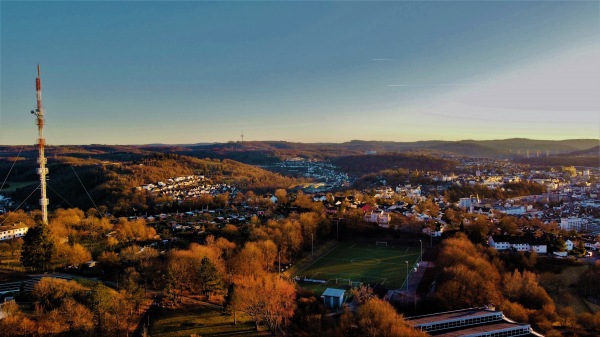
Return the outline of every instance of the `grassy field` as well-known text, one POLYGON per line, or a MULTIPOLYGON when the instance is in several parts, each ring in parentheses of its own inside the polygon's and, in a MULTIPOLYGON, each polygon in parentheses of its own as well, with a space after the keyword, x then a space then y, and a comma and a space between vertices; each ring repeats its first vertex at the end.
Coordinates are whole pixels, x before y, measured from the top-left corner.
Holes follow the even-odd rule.
POLYGON ((571 306, 577 314, 588 312, 593 313, 596 306, 587 304, 578 294, 576 286, 581 276, 588 268, 588 266, 571 266, 565 268, 560 275, 561 276, 565 286, 561 293, 562 294, 567 294, 567 296, 561 296, 558 294, 554 294, 550 295, 559 306, 571 306))
POLYGON ((404 283, 407 275, 407 265, 409 274, 420 257, 420 247, 402 246, 378 246, 374 243, 367 244, 347 242, 341 244, 306 268, 295 275, 299 277, 298 284, 304 288, 308 288, 319 294, 329 287, 344 288, 348 289, 351 285, 350 281, 371 285, 380 284, 390 289, 400 289, 404 283), (328 281, 327 283, 305 282, 304 278, 328 281))
MULTIPOLYGON (((15 191, 17 189, 37 182, 35 181, 30 181, 26 182, 6 182, 6 185, 10 186, 8 187, 4 187, 1 192, 7 193, 11 193, 15 191)), ((1 185, 1 181, 0 183, 1 185)))
POLYGON ((205 337, 214 336, 261 336, 256 330, 253 321, 248 317, 238 312, 238 321, 237 325, 233 325, 233 318, 230 316, 222 315, 221 310, 199 305, 194 306, 186 305, 186 307, 181 309, 163 309, 157 317, 151 319, 149 334, 154 337, 188 337, 192 334, 205 337))

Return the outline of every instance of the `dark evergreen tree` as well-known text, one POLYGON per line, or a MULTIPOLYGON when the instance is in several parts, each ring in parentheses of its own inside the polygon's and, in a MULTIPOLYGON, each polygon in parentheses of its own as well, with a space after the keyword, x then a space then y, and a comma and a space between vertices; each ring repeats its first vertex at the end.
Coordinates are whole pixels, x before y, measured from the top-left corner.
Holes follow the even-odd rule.
POLYGON ((223 309, 224 313, 228 314, 232 314, 234 319, 234 324, 237 324, 237 312, 239 308, 239 296, 238 296, 235 283, 231 283, 228 289, 227 295, 224 300, 223 309))
POLYGON ((206 296, 210 295, 210 293, 221 288, 222 288, 222 281, 218 271, 215 265, 206 257, 204 257, 201 262, 199 274, 199 286, 202 293, 206 296))
POLYGON ((42 224, 31 227, 23 238, 23 244, 20 259, 22 265, 32 267, 39 270, 47 270, 49 266, 52 257, 56 249, 55 244, 51 236, 48 226, 42 224))

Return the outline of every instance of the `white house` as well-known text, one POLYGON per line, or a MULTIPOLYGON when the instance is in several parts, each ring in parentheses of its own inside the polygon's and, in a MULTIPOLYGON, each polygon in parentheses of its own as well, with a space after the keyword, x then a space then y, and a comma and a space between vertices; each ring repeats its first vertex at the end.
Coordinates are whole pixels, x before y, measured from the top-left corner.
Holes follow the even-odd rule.
POLYGON ((519 236, 499 235, 495 235, 488 238, 488 242, 489 246, 494 248, 497 250, 513 250, 523 252, 528 251, 546 254, 547 252, 547 244, 536 238, 532 236, 519 236))
POLYGON ((570 240, 566 240, 565 242, 567 249, 567 251, 572 251, 574 247, 574 243, 570 240))
POLYGON ((592 240, 584 240, 584 246, 586 250, 594 250, 592 251, 600 250, 600 242, 599 242, 592 240))
POLYGON ((388 228, 391 220, 391 214, 386 212, 382 211, 380 212, 370 212, 370 214, 365 214, 364 220, 367 222, 376 223, 381 227, 388 228))
POLYGON ((27 232, 29 228, 29 227, 25 226, 21 224, 15 224, 11 226, 1 226, 0 229, 0 241, 2 241, 20 237, 23 237, 27 232))

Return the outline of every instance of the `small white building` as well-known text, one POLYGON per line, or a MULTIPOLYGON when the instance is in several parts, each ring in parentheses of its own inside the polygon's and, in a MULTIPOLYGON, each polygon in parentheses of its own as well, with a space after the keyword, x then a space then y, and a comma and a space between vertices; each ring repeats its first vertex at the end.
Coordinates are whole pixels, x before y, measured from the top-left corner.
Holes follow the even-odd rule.
POLYGON ((344 301, 345 290, 341 289, 331 288, 327 288, 324 292, 322 296, 325 305, 329 308, 333 309, 340 308, 344 301))
POLYGON ((574 247, 574 243, 570 240, 566 240, 565 242, 567 249, 567 251, 572 251, 574 247))

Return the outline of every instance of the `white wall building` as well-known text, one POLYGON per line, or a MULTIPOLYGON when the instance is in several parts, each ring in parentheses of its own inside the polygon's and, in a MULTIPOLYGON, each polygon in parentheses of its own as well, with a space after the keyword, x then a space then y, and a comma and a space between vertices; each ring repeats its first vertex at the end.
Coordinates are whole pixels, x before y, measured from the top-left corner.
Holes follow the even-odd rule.
POLYGON ((17 225, 12 225, 14 226, 4 226, 0 227, 0 241, 9 240, 14 238, 23 237, 27 232, 29 228, 29 227, 17 225))
POLYGON ((572 230, 579 231, 587 229, 587 221, 588 220, 579 218, 570 217, 568 218, 561 218, 561 222, 560 225, 561 229, 568 231, 572 230))

